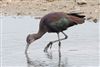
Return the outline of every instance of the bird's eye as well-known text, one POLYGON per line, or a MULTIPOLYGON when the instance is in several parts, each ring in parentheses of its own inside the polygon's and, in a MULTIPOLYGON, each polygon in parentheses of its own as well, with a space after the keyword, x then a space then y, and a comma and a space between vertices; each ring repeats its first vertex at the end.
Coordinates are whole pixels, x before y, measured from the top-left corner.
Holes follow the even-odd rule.
POLYGON ((30 39, 28 39, 28 42, 30 42, 30 39))
POLYGON ((31 41, 31 39, 28 39, 28 43, 32 42, 31 41))
POLYGON ((30 44, 31 39, 30 41, 30 35, 28 35, 26 40, 28 44, 29 42, 30 44))

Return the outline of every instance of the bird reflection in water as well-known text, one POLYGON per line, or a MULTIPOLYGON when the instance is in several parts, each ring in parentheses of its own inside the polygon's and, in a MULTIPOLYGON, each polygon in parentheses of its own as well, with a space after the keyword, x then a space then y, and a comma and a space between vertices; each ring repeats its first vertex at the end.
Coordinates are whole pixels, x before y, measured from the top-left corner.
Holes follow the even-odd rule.
MULTIPOLYGON (((29 56, 27 51, 29 50, 27 50, 29 46, 27 46, 25 51, 25 55, 27 64, 27 67, 46 67, 51 65, 51 64, 47 64, 46 61, 36 60, 32 60, 29 56)), ((57 57, 59 57, 57 65, 55 64, 57 63, 51 63, 54 65, 56 65, 56 67, 65 67, 65 66, 61 61, 61 52, 62 51, 58 50, 59 56, 57 57)), ((48 51, 44 54, 48 57, 46 58, 51 60, 52 62, 53 60, 52 51, 51 49, 48 53, 48 51)))

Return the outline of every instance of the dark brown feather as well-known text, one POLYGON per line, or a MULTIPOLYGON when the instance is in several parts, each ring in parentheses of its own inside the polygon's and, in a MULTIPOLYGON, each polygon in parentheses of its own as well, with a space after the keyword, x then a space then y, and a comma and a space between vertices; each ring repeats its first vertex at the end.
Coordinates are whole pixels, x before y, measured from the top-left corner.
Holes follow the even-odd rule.
MULTIPOLYGON (((69 13, 69 14, 62 12, 53 12, 55 13, 50 13, 46 15, 41 19, 40 24, 40 30, 42 30, 45 29, 50 31, 51 32, 59 32, 64 30, 67 29, 67 28, 72 26, 75 25, 84 23, 85 17, 84 19, 85 16, 84 15, 80 15, 73 13, 69 13), (55 24, 56 23, 62 18, 65 18, 69 21, 68 24, 64 25, 67 27, 65 28, 66 27, 59 29, 54 27, 56 26, 54 26, 55 24), (55 23, 54 24, 54 25, 51 26, 51 23, 55 23)), ((63 22, 62 21, 62 23, 63 23, 63 22)), ((44 30, 44 31, 45 31, 46 30, 44 30)))

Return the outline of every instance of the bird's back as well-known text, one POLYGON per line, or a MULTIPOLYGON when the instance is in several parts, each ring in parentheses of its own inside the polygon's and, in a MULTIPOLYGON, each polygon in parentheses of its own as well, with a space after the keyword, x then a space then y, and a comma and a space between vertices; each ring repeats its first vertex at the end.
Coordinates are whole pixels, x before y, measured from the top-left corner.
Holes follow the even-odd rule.
POLYGON ((70 13, 70 14, 65 13, 61 12, 56 12, 54 13, 50 13, 45 16, 41 19, 40 26, 46 26, 46 27, 48 30, 48 32, 60 32, 67 29, 69 27, 75 25, 80 24, 84 22, 84 16, 82 15, 83 16, 79 15, 70 13))

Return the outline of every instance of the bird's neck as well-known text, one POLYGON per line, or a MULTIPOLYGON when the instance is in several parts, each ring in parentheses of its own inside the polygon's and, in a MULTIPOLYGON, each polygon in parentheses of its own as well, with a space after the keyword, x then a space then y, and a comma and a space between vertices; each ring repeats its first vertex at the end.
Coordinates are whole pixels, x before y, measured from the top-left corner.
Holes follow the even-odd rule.
POLYGON ((44 32, 39 31, 38 33, 34 34, 35 41, 36 40, 40 38, 46 33, 44 32))

